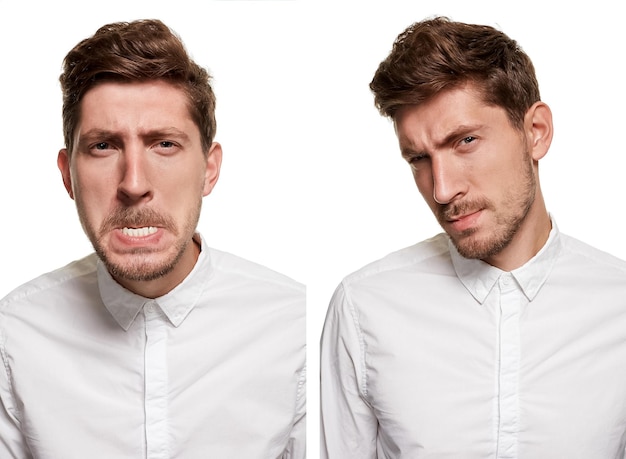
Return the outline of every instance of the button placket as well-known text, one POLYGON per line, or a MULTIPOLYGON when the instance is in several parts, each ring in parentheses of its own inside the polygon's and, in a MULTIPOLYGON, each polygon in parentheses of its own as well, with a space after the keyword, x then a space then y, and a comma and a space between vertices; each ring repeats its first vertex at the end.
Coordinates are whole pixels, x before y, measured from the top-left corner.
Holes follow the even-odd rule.
POLYGON ((144 306, 146 342, 144 359, 145 365, 145 403, 147 459, 165 459, 169 458, 168 437, 169 439, 167 418, 168 410, 167 335, 167 324, 156 303, 152 301, 144 306))
POLYGON ((519 379, 520 357, 520 338, 519 327, 521 291, 518 289, 510 273, 504 273, 499 280, 500 300, 500 314, 499 333, 500 357, 498 379, 499 420, 498 425, 498 438, 497 459, 517 459, 517 436, 519 429, 519 379))

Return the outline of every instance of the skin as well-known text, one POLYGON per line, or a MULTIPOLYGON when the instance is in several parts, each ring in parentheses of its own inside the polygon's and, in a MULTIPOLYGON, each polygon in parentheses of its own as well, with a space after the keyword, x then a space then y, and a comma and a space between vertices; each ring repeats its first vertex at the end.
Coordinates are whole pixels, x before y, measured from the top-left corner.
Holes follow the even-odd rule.
POLYGON ((198 221, 203 197, 211 192, 218 179, 222 154, 219 143, 212 144, 207 155, 202 150, 200 132, 187 107, 187 98, 182 90, 167 82, 157 80, 145 82, 104 82, 89 90, 81 102, 81 118, 76 130, 75 147, 71 155, 64 149, 60 150, 57 161, 67 193, 75 201, 82 225, 94 248, 112 275, 122 286, 145 297, 154 298, 164 295, 178 285, 194 267, 200 251, 199 245, 192 240, 198 221))
POLYGON ((537 102, 527 110, 522 128, 515 128, 503 108, 486 104, 474 86, 470 83, 444 91, 422 104, 404 106, 395 114, 394 121, 402 155, 410 164, 417 187, 442 227, 451 238, 461 255, 482 260, 505 271, 516 269, 532 258, 545 245, 551 229, 551 223, 540 188, 538 173, 538 162, 548 151, 553 134, 552 117, 549 107, 542 102, 537 102))

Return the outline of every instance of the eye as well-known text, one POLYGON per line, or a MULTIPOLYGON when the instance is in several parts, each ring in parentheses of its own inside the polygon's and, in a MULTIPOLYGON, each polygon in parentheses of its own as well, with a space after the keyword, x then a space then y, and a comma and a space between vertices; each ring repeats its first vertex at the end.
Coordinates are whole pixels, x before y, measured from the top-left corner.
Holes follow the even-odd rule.
POLYGON ((175 154, 180 151, 180 144, 176 142, 168 140, 159 140, 154 143, 153 147, 153 151, 161 155, 171 155, 175 154))
POLYGON ((419 155, 414 155, 406 158, 407 161, 412 169, 415 170, 423 168, 427 163, 429 156, 425 154, 417 154, 419 155))
POLYGON ((417 163, 424 160, 428 158, 428 155, 426 154, 416 154, 407 158, 407 160, 410 164, 417 163))
POLYGON ((107 156, 114 150, 114 145, 105 141, 101 141, 103 142, 98 142, 94 143, 89 146, 89 150, 90 154, 98 157, 107 156))
POLYGON ((419 164, 423 163, 429 159, 429 155, 427 151, 420 150, 413 148, 406 148, 401 146, 401 154, 403 159, 413 168, 417 168, 419 164))
POLYGON ((471 136, 466 136, 468 137, 464 137, 461 141, 462 144, 469 144, 475 141, 476 139, 475 137, 471 136))

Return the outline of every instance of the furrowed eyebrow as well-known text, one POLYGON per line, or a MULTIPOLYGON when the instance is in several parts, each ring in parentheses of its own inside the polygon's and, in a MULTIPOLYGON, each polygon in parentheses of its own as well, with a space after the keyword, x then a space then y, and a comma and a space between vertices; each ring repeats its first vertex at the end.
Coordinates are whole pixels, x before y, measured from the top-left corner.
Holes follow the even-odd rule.
MULTIPOLYGON (((140 136, 145 139, 163 139, 172 138, 184 141, 188 141, 190 137, 186 133, 174 127, 162 128, 146 130, 141 132, 140 136)), ((123 134, 108 130, 95 128, 80 134, 78 140, 78 144, 83 145, 90 142, 97 141, 103 141, 122 138, 123 134)))
MULTIPOLYGON (((446 147, 454 143, 459 139, 470 135, 484 129, 484 125, 480 124, 474 125, 460 125, 447 134, 441 139, 434 142, 434 149, 440 149, 446 147)), ((412 142, 407 142, 410 146, 401 147, 401 156, 406 159, 418 156, 428 155, 428 151, 422 149, 417 146, 414 146, 412 142)))
POLYGON ((172 127, 168 128, 149 130, 141 133, 142 137, 150 139, 163 138, 174 138, 186 141, 190 140, 188 134, 176 128, 172 127))
POLYGON ((76 140, 75 144, 75 148, 86 148, 89 143, 96 142, 110 142, 119 138, 114 132, 106 130, 98 129, 92 129, 80 134, 76 140))
POLYGON ((439 148, 449 145, 459 139, 479 130, 483 128, 483 125, 461 125, 448 134, 440 141, 435 145, 439 148))
POLYGON ((427 152, 423 151, 418 151, 414 149, 404 147, 406 148, 401 148, 401 156, 405 159, 414 158, 412 157, 427 155, 427 152))
POLYGON ((112 131, 97 129, 92 129, 80 134, 78 139, 80 143, 81 142, 92 140, 101 139, 107 139, 115 137, 115 135, 112 131))

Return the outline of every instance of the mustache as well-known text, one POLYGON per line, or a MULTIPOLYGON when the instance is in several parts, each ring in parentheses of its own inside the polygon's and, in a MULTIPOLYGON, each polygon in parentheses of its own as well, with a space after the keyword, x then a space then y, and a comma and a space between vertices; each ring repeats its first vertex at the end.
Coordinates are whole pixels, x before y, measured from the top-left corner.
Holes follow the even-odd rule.
POLYGON ((438 217, 442 221, 450 221, 457 217, 475 212, 482 209, 492 208, 492 202, 485 198, 478 198, 480 199, 475 199, 458 202, 454 202, 439 206, 437 210, 438 217))
POLYGON ((173 221, 172 217, 161 213, 149 208, 138 209, 134 208, 116 208, 103 222, 100 229, 101 235, 118 228, 129 227, 146 227, 150 226, 163 228, 171 232, 176 232, 176 226, 173 221))

